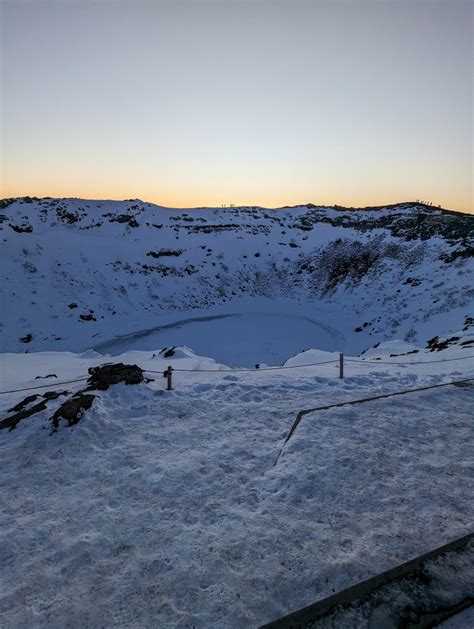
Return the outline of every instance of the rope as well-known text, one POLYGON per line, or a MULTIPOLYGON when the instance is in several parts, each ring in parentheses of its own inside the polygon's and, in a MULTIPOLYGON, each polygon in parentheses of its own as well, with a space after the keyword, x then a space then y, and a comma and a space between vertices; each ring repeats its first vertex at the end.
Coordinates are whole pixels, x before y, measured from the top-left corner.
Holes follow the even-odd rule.
POLYGON ((400 365, 408 365, 429 364, 449 362, 462 360, 469 359, 473 359, 474 356, 465 356, 465 357, 446 359, 435 360, 425 361, 405 362, 387 361, 381 361, 374 359, 362 360, 352 359, 348 359, 344 358, 344 362, 360 363, 367 364, 377 364, 400 365))
MULTIPOLYGON (((219 369, 188 369, 172 368, 173 372, 189 372, 212 373, 244 372, 250 372, 271 371, 291 369, 323 365, 339 362, 339 359, 317 363, 289 366, 274 367, 252 368, 241 368, 219 369)), ((144 369, 145 372, 152 373, 162 374, 164 371, 156 371, 144 369)))
MULTIPOLYGON (((248 372, 271 371, 310 367, 338 363, 339 359, 328 361, 298 365, 274 367, 252 368, 206 369, 192 369, 172 368, 173 372, 219 373, 238 372, 248 372)), ((474 356, 465 356, 465 357, 437 360, 409 362, 385 361, 379 361, 374 359, 370 360, 360 360, 344 358, 344 363, 348 362, 366 364, 409 365, 430 364, 456 361, 474 358, 474 356)), ((162 374, 162 371, 156 371, 145 369, 146 372, 151 373, 162 374)))
MULTIPOLYGON (((233 373, 271 371, 305 368, 338 363, 339 359, 315 363, 297 365, 274 367, 222 369, 191 369, 173 368, 172 372, 195 373, 233 373)), ((356 363, 368 365, 375 365, 379 364, 390 365, 413 365, 442 363, 469 359, 473 359, 474 356, 464 356, 466 357, 428 361, 406 362, 367 360, 348 359, 344 357, 344 363, 356 363)), ((0 395, 22 392, 33 390, 49 388, 71 383, 86 381, 88 377, 84 377, 78 379, 51 383, 46 385, 42 385, 17 389, 16 390, 0 391, 0 395)), ((163 375, 163 370, 158 371, 149 369, 143 369, 144 372, 163 375)))
POLYGON ((0 395, 27 391, 39 389, 50 388, 65 384, 85 381, 89 378, 84 377, 82 378, 73 380, 58 382, 50 383, 50 384, 31 387, 23 388, 14 390, 4 391, 0 391, 0 395))

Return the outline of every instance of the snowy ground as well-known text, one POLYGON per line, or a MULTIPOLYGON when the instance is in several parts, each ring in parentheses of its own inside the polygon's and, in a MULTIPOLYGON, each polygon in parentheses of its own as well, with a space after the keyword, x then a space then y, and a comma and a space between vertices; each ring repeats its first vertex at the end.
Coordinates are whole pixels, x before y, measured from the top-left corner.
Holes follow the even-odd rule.
MULTIPOLYGON (((166 627, 251 627, 269 621, 469 532, 474 515, 472 408, 474 404, 474 387, 449 387, 306 415, 274 468, 273 462, 299 409, 474 376, 474 360, 416 365, 377 364, 376 357, 392 363, 462 358, 474 352, 458 346, 439 353, 422 352, 390 360, 389 352, 406 349, 406 344, 380 345, 365 363, 347 363, 345 381, 337 379, 337 363, 282 371, 237 372, 183 349, 167 360, 153 352, 133 352, 113 358, 159 371, 169 364, 182 369, 223 369, 218 373, 175 372, 173 392, 163 392, 164 380, 157 374, 155 382, 136 386, 116 385, 102 393, 77 426, 51 434, 49 421, 55 402, 42 414, 23 421, 14 432, 0 431, 1 489, 4 505, 0 517, 0 625, 7 627, 166 627)), ((88 367, 108 360, 92 352, 84 353, 1 354, 2 390, 48 383, 55 389, 54 380, 34 379, 52 372, 66 380, 85 375, 88 367)), ((335 359, 337 355, 313 350, 292 359, 290 365, 335 359)), ((24 396, 19 393, 0 396, 1 414, 24 396)), ((74 392, 81 383, 65 387, 74 392)))

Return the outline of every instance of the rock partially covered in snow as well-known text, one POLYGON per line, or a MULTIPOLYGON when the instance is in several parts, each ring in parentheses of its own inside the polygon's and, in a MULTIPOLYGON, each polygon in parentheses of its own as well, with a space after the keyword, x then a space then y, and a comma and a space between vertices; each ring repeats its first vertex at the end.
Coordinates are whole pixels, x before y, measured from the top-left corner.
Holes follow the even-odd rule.
POLYGON ((136 365, 126 365, 121 362, 116 364, 107 364, 96 367, 91 367, 88 371, 91 375, 88 381, 89 385, 88 390, 98 389, 99 390, 106 390, 110 385, 125 382, 125 384, 138 384, 144 381, 144 377, 143 370, 136 365))
POLYGON ((68 423, 68 427, 78 423, 83 415, 84 411, 88 410, 91 406, 96 396, 89 394, 78 393, 72 398, 64 402, 56 411, 51 419, 54 429, 57 430, 60 420, 65 419, 68 423))
POLYGON ((422 350, 417 345, 400 340, 394 340, 375 344, 372 348, 370 348, 361 352, 360 356, 364 358, 379 359, 383 359, 410 355, 419 353, 422 350))

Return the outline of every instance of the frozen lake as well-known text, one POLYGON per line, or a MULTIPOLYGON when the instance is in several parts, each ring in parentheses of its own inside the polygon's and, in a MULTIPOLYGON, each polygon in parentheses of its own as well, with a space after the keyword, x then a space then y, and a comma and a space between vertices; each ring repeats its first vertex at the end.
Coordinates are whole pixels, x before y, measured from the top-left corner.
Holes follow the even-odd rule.
POLYGON ((305 316, 290 314, 254 313, 235 313, 184 319, 131 334, 120 336, 93 346, 96 351, 116 355, 128 350, 156 350, 164 347, 185 345, 193 349, 196 354, 212 357, 217 361, 235 367, 252 367, 259 362, 274 365, 280 364, 293 355, 309 348, 316 348, 327 351, 341 351, 345 339, 338 331, 324 323, 305 316))

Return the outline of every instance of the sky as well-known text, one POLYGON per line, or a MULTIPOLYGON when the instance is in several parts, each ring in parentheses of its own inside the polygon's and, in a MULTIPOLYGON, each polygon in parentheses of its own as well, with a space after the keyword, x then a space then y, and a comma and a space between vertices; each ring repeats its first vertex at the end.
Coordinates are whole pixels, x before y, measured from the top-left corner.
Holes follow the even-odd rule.
POLYGON ((1 196, 68 196, 106 199, 138 198, 170 207, 219 206, 223 204, 277 206, 310 203, 364 206, 420 199, 454 210, 474 212, 472 180, 473 111, 472 106, 473 32, 473 2, 457 0, 288 1, 153 1, 79 0, 43 1, 1 0, 1 196))

